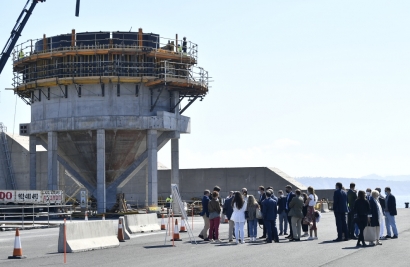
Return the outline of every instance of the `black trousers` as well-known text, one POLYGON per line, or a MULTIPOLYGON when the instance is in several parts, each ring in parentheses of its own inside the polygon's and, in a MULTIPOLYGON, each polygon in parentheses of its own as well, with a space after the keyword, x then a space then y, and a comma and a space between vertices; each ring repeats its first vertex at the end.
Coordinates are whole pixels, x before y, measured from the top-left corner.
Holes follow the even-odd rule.
POLYGON ((359 231, 359 235, 357 243, 362 242, 363 244, 365 243, 364 238, 364 237, 363 233, 365 228, 367 224, 367 217, 362 217, 364 218, 358 218, 358 220, 357 224, 360 232, 359 231))
POLYGON ((292 216, 287 216, 289 225, 290 232, 290 236, 293 237, 293 232, 292 228, 291 221, 292 216))
POLYGON ((336 223, 337 231, 338 235, 338 239, 342 239, 343 234, 345 235, 344 238, 347 239, 349 238, 347 229, 346 216, 344 212, 340 213, 341 212, 334 212, 336 223))
POLYGON ((349 212, 348 215, 348 224, 347 224, 349 236, 350 238, 354 237, 354 232, 355 228, 354 223, 355 225, 354 220, 354 214, 353 212, 349 212))

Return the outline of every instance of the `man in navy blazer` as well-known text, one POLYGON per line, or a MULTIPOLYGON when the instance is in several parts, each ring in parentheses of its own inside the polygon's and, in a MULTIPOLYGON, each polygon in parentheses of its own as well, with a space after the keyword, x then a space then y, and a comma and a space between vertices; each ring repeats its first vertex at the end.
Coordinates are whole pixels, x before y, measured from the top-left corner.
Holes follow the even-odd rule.
POLYGON ((391 238, 393 239, 398 238, 398 232, 395 220, 395 216, 397 215, 396 202, 395 196, 391 193, 391 188, 386 186, 385 191, 385 196, 386 194, 385 201, 385 217, 387 234, 385 238, 391 238), (391 236, 391 230, 393 230, 393 236, 391 236))
POLYGON ((336 221, 336 224, 338 236, 336 240, 332 240, 336 242, 343 240, 343 233, 344 235, 344 239, 346 242, 347 241, 349 236, 348 233, 347 225, 346 220, 346 214, 348 211, 347 199, 347 195, 345 191, 341 189, 343 188, 342 183, 338 182, 337 184, 336 182, 336 190, 334 191, 333 202, 333 209, 336 221))
MULTIPOLYGON (((263 207, 263 202, 266 198, 266 195, 264 186, 260 185, 258 189, 259 197, 258 204, 260 205, 261 211, 263 207)), ((266 238, 266 229, 264 225, 264 220, 262 219, 258 219, 259 225, 263 225, 263 235, 259 237, 259 239, 263 239, 266 238)))
POLYGON ((204 227, 200 234, 199 233, 199 238, 204 239, 208 239, 208 233, 210 225, 208 208, 208 204, 210 200, 209 198, 210 192, 207 188, 204 192, 204 195, 202 199, 202 210, 200 214, 203 218, 204 222, 204 227))
POLYGON ((286 238, 291 239, 289 238, 293 238, 293 232, 292 228, 291 221, 292 216, 290 216, 288 215, 290 210, 289 204, 293 198, 294 196, 295 198, 295 193, 292 192, 292 187, 291 185, 287 185, 286 188, 286 194, 287 192, 286 201, 286 206, 285 210, 286 212, 289 225, 290 233, 286 238))
POLYGON ((272 240, 277 243, 279 240, 276 226, 277 208, 277 202, 272 198, 271 198, 273 191, 269 190, 267 190, 266 194, 266 198, 263 202, 262 208, 262 212, 264 220, 264 228, 266 228, 267 236, 267 243, 272 243, 272 240))
POLYGON ((287 232, 287 226, 288 220, 287 222, 286 205, 286 198, 287 197, 283 196, 283 191, 281 190, 278 191, 279 196, 277 204, 278 204, 279 225, 279 235, 285 234, 286 236, 287 232))

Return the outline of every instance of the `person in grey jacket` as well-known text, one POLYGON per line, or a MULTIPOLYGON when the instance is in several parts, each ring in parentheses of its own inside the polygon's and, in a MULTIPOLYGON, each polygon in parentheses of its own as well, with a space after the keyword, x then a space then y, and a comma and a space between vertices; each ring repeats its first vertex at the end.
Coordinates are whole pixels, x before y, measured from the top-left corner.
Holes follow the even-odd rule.
POLYGON ((303 200, 301 196, 301 192, 299 189, 295 191, 296 195, 289 204, 290 211, 289 212, 289 216, 291 216, 292 227, 293 239, 292 237, 288 240, 291 241, 300 241, 302 225, 303 212, 302 210, 304 205, 303 200))
POLYGON ((254 242, 256 241, 257 231, 257 226, 258 220, 256 217, 256 212, 258 208, 259 210, 259 206, 254 196, 252 195, 248 195, 247 209, 248 215, 247 222, 248 220, 250 238, 250 242, 254 242))

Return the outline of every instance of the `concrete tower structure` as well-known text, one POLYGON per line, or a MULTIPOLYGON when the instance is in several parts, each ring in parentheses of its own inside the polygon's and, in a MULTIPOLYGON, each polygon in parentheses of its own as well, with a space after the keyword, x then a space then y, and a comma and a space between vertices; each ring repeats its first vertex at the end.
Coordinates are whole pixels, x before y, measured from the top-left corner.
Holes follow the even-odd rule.
POLYGON ((179 143, 180 133, 190 133, 190 118, 181 114, 196 100, 204 98, 208 91, 208 73, 197 65, 197 44, 184 40, 160 38, 159 34, 145 33, 140 28, 138 32, 92 32, 68 34, 29 41, 16 47, 14 55, 14 89, 23 101, 31 106, 31 123, 20 124, 20 134, 30 136, 30 189, 46 189, 36 187, 36 145, 41 144, 47 148, 48 158, 48 190, 58 190, 58 162, 91 192, 95 192, 98 212, 104 212, 114 204, 118 187, 123 185, 146 165, 148 205, 157 205, 158 195, 157 152, 171 139, 172 162, 171 182, 179 184, 179 143))

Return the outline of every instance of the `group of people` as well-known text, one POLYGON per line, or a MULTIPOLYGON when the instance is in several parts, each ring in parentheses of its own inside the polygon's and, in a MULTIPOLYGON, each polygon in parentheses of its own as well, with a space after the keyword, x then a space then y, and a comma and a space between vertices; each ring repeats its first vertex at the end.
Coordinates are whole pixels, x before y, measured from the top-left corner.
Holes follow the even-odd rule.
POLYGON ((357 246, 382 245, 380 239, 394 239, 398 238, 398 232, 395 220, 395 216, 397 215, 396 200, 389 187, 385 187, 385 198, 381 193, 381 188, 376 188, 374 191, 367 187, 366 192, 361 190, 358 192, 355 190, 356 184, 351 182, 349 190, 344 190, 342 183, 336 183, 336 188, 333 199, 333 209, 335 217, 338 236, 334 241, 337 242, 352 239, 357 240, 357 246), (367 226, 369 226, 369 233, 368 238, 369 244, 365 243, 364 233, 367 226), (384 235, 385 226, 388 234, 384 235), (346 223, 346 213, 349 216, 346 223))
POLYGON ((176 52, 175 50, 175 45, 174 41, 172 41, 168 40, 168 43, 163 47, 161 47, 162 49, 167 50, 174 52, 182 53, 186 54, 187 52, 187 42, 186 37, 183 37, 182 44, 182 48, 180 44, 176 47, 176 52))
MULTIPOLYGON (((294 242, 300 241, 304 236, 309 240, 318 239, 317 230, 317 224, 320 220, 322 214, 315 208, 318 198, 313 187, 309 186, 306 193, 298 189, 293 192, 292 186, 288 185, 285 189, 286 195, 281 189, 276 197, 272 187, 258 186, 258 197, 248 194, 246 187, 239 191, 230 191, 228 197, 223 201, 219 194, 221 190, 219 186, 215 186, 213 191, 205 190, 202 200, 202 210, 201 215, 204 221, 204 227, 198 236, 205 241, 220 242, 219 233, 219 227, 222 218, 226 216, 229 225, 228 234, 228 241, 233 242, 234 237, 236 244, 245 244, 245 234, 244 227, 246 222, 248 242, 255 242, 257 238, 258 224, 263 230, 263 234, 258 238, 266 241, 266 243, 279 242, 279 236, 285 235, 288 240, 294 242), (279 234, 276 224, 276 218, 279 218, 279 234), (289 227, 289 236, 287 232, 289 227)), ((352 239, 357 240, 357 246, 381 245, 381 239, 398 239, 398 232, 395 220, 397 213, 396 200, 389 187, 385 187, 385 197, 382 196, 380 187, 373 190, 367 187, 366 192, 361 190, 358 193, 355 189, 356 185, 351 182, 349 190, 345 190, 341 183, 336 183, 333 199, 333 210, 336 222, 337 238, 333 242, 346 241, 352 239), (386 228, 388 235, 383 235, 386 228), (365 237, 369 244, 365 244, 365 237)))
POLYGON ((272 187, 265 188, 264 186, 259 186, 258 191, 259 196, 248 195, 246 187, 239 191, 230 191, 228 196, 223 202, 219 194, 220 190, 220 186, 215 186, 212 192, 208 189, 204 191, 204 195, 202 199, 202 210, 201 215, 204 221, 204 227, 198 237, 205 241, 216 242, 220 242, 219 235, 219 227, 221 218, 226 216, 229 224, 228 235, 229 242, 233 242, 234 237, 236 244, 245 244, 245 238, 244 227, 247 222, 247 236, 250 242, 255 242, 257 237, 258 223, 263 230, 263 234, 258 238, 266 240, 266 243, 279 242, 279 236, 284 234, 289 241, 300 241, 302 237, 308 237, 307 240, 312 240, 317 239, 317 228, 316 224, 320 219, 320 212, 314 209, 318 198, 312 186, 308 188, 307 193, 302 193, 299 189, 293 192, 291 184, 285 187, 286 196, 281 189, 278 192, 279 197, 276 197, 272 187), (279 214, 279 234, 275 222, 279 214), (290 230, 289 236, 287 233, 288 225, 290 230), (307 233, 310 227, 310 234, 307 233), (303 229, 304 235, 301 234, 303 229))

